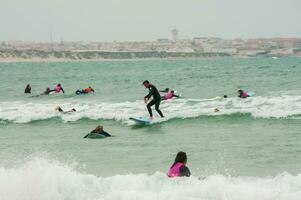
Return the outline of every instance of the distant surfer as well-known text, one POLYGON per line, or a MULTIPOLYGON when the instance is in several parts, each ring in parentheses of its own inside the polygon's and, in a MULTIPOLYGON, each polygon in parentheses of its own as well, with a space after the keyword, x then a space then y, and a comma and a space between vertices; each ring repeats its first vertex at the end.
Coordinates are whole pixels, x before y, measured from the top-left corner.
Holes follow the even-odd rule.
POLYGON ((77 95, 82 94, 86 94, 94 92, 93 93, 95 92, 93 88, 90 86, 89 87, 81 90, 78 90, 75 92, 77 95))
POLYGON ((45 91, 39 95, 49 95, 51 91, 49 87, 47 87, 45 91))
POLYGON ((25 89, 24 93, 28 93, 31 94, 31 88, 30 84, 27 84, 26 88, 25 89))
POLYGON ((73 108, 72 109, 67 111, 63 111, 63 110, 60 106, 56 106, 55 109, 55 111, 62 112, 60 113, 69 112, 76 112, 76 110, 77 109, 73 108))
POLYGON ((159 108, 161 100, 161 97, 157 89, 154 85, 150 84, 151 83, 147 80, 146 79, 143 83, 144 86, 149 90, 149 94, 144 97, 144 101, 147 105, 147 107, 151 120, 153 117, 151 106, 155 105, 155 109, 163 119, 163 114, 159 108), (151 96, 152 97, 154 98, 147 104, 147 103, 151 96))
POLYGON ((246 98, 250 97, 250 96, 247 91, 242 90, 238 90, 238 97, 242 98, 246 98))
POLYGON ((52 90, 50 91, 53 92, 54 91, 56 93, 60 93, 61 90, 64 94, 64 90, 59 82, 59 84, 58 84, 57 84, 55 88, 52 90))
POLYGON ((51 91, 49 87, 45 88, 47 89, 42 93, 39 95, 48 95, 52 92, 59 93, 61 90, 64 94, 64 90, 61 85, 62 84, 57 84, 57 86, 52 90, 51 91))
POLYGON ((164 89, 166 90, 159 91, 161 92, 165 92, 166 94, 160 98, 162 99, 160 100, 164 100, 173 99, 171 98, 175 97, 179 98, 180 96, 175 94, 174 90, 172 90, 168 88, 164 89))
POLYGON ((88 137, 92 134, 98 134, 102 135, 106 137, 111 137, 111 135, 105 131, 103 130, 103 126, 98 125, 97 127, 84 137, 84 138, 88 137))
POLYGON ((167 174, 168 177, 181 177, 185 176, 188 177, 192 174, 191 173, 189 169, 186 165, 187 161, 187 156, 185 152, 179 151, 181 152, 178 152, 174 162, 170 168, 167 174))

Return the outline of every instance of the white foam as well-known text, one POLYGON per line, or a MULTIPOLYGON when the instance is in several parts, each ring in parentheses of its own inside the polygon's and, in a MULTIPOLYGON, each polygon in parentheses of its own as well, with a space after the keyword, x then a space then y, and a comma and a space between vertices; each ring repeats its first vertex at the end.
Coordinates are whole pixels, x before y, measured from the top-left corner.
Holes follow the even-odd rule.
MULTIPOLYGON (((229 115, 239 113, 249 113, 252 117, 267 118, 282 118, 301 115, 301 96, 294 96, 285 95, 281 96, 265 96, 267 97, 259 96, 246 99, 234 98, 230 98, 224 99, 219 97, 211 99, 175 99, 161 102, 161 108, 166 117, 159 121, 164 121, 175 118, 192 118, 202 116, 229 115), (218 108, 221 112, 214 112, 214 108, 218 108)), ((141 101, 113 103, 99 103, 95 101, 87 102, 74 102, 76 103, 61 102, 61 107, 65 110, 76 108, 78 112, 72 113, 60 113, 54 112, 54 107, 58 104, 53 102, 43 103, 31 103, 19 101, 13 102, 0 102, 0 119, 20 123, 25 123, 37 120, 43 120, 55 117, 59 117, 64 121, 76 121, 80 119, 87 118, 96 120, 100 119, 104 119, 120 121, 126 123, 130 123, 129 117, 148 117, 148 113, 145 104, 141 101)), ((158 116, 156 112, 153 107, 154 116, 158 116)))
POLYGON ((7 200, 84 200, 131 200, 135 199, 144 200, 164 200, 168 199, 177 200, 181 200, 185 199, 192 200, 258 200, 297 200, 301 199, 301 174, 295 175, 284 173, 274 177, 266 177, 262 178, 256 177, 234 177, 219 175, 212 175, 201 181, 195 177, 185 178, 167 178, 164 173, 158 172, 152 175, 142 174, 117 175, 110 177, 101 177, 94 175, 81 173, 68 166, 55 161, 51 161, 46 159, 36 158, 19 167, 13 168, 0 168, 0 199, 7 200))

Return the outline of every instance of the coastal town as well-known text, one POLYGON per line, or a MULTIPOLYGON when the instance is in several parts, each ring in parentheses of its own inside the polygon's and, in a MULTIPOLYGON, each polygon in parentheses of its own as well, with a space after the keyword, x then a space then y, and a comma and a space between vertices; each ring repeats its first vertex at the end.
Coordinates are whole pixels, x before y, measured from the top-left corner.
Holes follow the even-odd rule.
POLYGON ((102 42, 58 41, 41 42, 13 41, 4 41, 0 42, 0 60, 11 59, 31 59, 35 58, 46 59, 69 59, 73 60, 90 59, 108 59, 159 58, 212 57, 224 56, 239 57, 246 57, 265 56, 270 57, 293 56, 301 56, 301 38, 265 38, 243 39, 224 39, 216 37, 196 37, 189 39, 178 39, 178 30, 172 29, 170 38, 162 38, 152 41, 138 41, 120 42, 116 41, 108 42, 102 42))

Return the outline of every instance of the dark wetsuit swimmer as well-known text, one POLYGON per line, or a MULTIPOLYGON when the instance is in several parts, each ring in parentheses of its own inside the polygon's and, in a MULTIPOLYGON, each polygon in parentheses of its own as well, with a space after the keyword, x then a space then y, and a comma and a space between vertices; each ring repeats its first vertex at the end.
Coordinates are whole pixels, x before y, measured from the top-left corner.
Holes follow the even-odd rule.
POLYGON ((103 126, 97 126, 94 130, 89 133, 92 134, 94 133, 103 135, 107 137, 111 137, 111 135, 105 131, 103 130, 103 126))
POLYGON ((149 81, 145 80, 143 83, 144 86, 149 89, 149 94, 144 97, 145 102, 147 102, 150 97, 154 97, 153 98, 147 105, 147 107, 150 117, 152 118, 153 116, 151 106, 155 105, 155 108, 157 112, 158 112, 161 117, 164 117, 163 114, 159 108, 161 100, 161 96, 160 96, 159 92, 155 86, 149 83, 149 81))
POLYGON ((27 84, 26 88, 25 89, 24 93, 31 93, 31 88, 30 84, 27 84))

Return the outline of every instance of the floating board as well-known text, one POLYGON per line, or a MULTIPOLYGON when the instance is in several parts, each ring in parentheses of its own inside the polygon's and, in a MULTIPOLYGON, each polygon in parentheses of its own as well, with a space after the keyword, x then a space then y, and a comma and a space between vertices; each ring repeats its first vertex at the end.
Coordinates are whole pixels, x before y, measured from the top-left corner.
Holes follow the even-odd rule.
POLYGON ((137 123, 137 124, 144 125, 149 125, 153 123, 154 122, 146 118, 142 117, 130 117, 129 119, 137 123))
POLYGON ((251 91, 247 92, 247 94, 251 97, 255 95, 255 93, 251 91))
POLYGON ((91 133, 87 134, 84 138, 98 139, 105 138, 107 137, 103 135, 98 133, 91 133))
POLYGON ((81 95, 90 94, 87 92, 82 92, 82 90, 78 90, 74 93, 77 95, 81 95))

